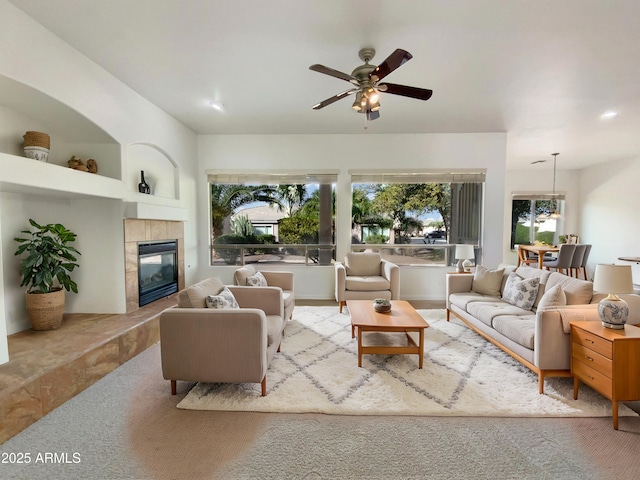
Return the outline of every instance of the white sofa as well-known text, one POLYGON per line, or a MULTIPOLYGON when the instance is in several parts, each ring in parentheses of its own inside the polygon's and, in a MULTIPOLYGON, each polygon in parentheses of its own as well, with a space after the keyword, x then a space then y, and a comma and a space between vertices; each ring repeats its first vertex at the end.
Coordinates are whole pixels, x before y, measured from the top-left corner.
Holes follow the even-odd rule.
MULTIPOLYGON (((475 331, 539 375, 539 392, 544 393, 544 379, 548 376, 570 376, 570 341, 567 323, 572 320, 600 321, 596 304, 607 295, 593 293, 593 283, 557 273, 526 266, 517 267, 504 265, 492 272, 479 265, 474 275, 452 273, 447 275, 446 294, 447 321, 452 313, 475 331), (509 277, 512 273, 516 276, 511 283, 510 292, 505 292, 509 277), (531 288, 537 281, 538 285, 534 296, 531 288), (533 302, 529 308, 524 304, 533 302)), ((640 324, 640 295, 621 295, 629 303, 630 313, 628 324, 640 324)))

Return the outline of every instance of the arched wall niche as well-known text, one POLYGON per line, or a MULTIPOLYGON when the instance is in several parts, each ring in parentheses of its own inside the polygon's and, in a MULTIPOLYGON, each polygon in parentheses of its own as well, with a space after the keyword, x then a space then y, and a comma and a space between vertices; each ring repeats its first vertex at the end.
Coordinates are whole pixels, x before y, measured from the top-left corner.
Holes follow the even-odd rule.
POLYGON ((35 88, 4 75, 0 75, 0 152, 23 157, 23 136, 26 131, 33 130, 49 134, 51 138, 51 149, 47 163, 66 167, 72 155, 85 160, 92 158, 98 162, 98 174, 119 180, 122 178, 121 158, 121 148, 118 142, 107 132, 91 120, 62 102, 35 88))
POLYGON ((150 186, 152 195, 165 198, 179 199, 179 171, 177 163, 164 149, 152 143, 144 142, 135 142, 128 145, 126 153, 127 177, 125 181, 128 190, 137 192, 141 177, 141 171, 144 171, 145 180, 150 186))

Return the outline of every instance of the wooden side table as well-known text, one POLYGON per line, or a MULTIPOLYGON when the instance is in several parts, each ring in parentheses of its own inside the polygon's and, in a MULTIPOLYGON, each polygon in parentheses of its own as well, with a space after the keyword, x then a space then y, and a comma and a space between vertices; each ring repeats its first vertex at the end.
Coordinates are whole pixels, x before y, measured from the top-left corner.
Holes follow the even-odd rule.
POLYGON ((580 381, 588 385, 612 401, 612 413, 614 429, 618 430, 618 402, 640 400, 640 328, 626 324, 624 329, 616 330, 603 327, 600 322, 588 321, 571 322, 571 372, 574 377, 574 399, 577 399, 580 381))

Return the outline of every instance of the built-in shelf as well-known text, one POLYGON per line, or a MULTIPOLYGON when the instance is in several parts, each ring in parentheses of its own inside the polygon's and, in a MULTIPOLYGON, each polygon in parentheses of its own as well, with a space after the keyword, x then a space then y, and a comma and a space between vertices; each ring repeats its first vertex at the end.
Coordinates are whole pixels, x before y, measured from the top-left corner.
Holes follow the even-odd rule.
POLYGON ((59 197, 93 197, 125 200, 125 187, 122 181, 101 175, 84 172, 57 165, 51 164, 0 152, 0 169, 2 173, 0 180, 0 191, 44 195, 51 195, 59 197))

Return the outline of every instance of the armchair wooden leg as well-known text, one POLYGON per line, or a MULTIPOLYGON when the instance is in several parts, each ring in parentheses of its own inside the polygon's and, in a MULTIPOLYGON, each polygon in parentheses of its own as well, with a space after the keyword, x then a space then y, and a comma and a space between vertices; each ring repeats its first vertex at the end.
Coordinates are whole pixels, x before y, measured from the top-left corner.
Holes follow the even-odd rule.
POLYGON ((339 313, 342 313, 343 307, 344 306, 346 305, 346 301, 340 301, 339 304, 339 313))
POLYGON ((450 313, 449 309, 446 309, 446 321, 449 322, 450 320, 450 313))
POLYGON ((266 374, 261 383, 262 396, 266 396, 267 392, 266 376, 266 374))
POLYGON ((172 395, 176 395, 176 384, 177 384, 176 380, 171 380, 171 391, 172 395))

